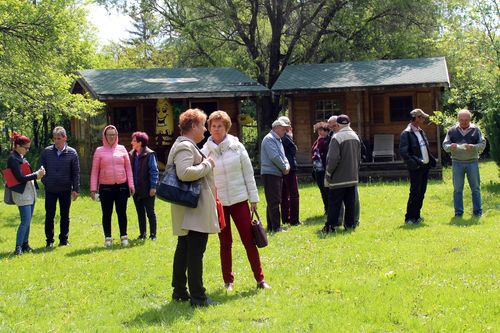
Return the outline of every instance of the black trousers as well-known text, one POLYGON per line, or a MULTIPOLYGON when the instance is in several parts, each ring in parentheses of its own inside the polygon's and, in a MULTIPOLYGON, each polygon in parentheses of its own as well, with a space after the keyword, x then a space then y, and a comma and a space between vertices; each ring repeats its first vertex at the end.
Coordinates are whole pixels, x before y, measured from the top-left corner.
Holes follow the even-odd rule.
POLYGON ((140 198, 137 196, 135 194, 133 198, 138 218, 139 228, 141 236, 146 236, 146 214, 149 222, 150 232, 150 236, 156 236, 157 228, 157 221, 155 211, 155 196, 149 196, 145 198, 140 198))
POLYGON ((208 234, 190 230, 187 236, 179 236, 173 262, 173 275, 172 279, 173 295, 174 298, 180 297, 185 298, 190 297, 192 303, 197 304, 204 304, 207 298, 205 293, 205 289, 203 285, 203 258, 208 239, 208 234), (189 294, 186 287, 186 281, 189 288, 189 294))
POLYGON ((324 207, 324 212, 327 213, 328 209, 328 194, 329 190, 328 188, 324 186, 325 178, 325 172, 324 170, 322 171, 313 171, 313 176, 318 187, 320 191, 324 207))
POLYGON ((71 203, 71 191, 67 191, 56 193, 52 193, 45 190, 45 209, 46 213, 45 222, 45 230, 46 240, 48 244, 54 242, 54 217, 55 219, 57 201, 59 201, 60 215, 60 230, 59 239, 62 244, 66 243, 68 239, 69 231, 69 222, 70 224, 69 214, 71 203))
POLYGON ((341 209, 341 204, 344 203, 345 210, 344 221, 344 227, 348 228, 355 227, 355 186, 350 186, 352 187, 334 188, 329 190, 328 198, 329 204, 327 215, 327 222, 326 224, 332 227, 338 227, 340 226, 338 222, 341 209))
POLYGON ((413 171, 409 171, 410 181, 410 190, 406 213, 405 220, 417 220, 420 216, 420 211, 422 207, 427 185, 429 170, 429 166, 425 166, 413 171))
POLYGON ((271 175, 269 174, 265 174, 261 176, 261 178, 263 183, 266 200, 267 207, 266 208, 267 230, 271 232, 279 230, 281 226, 281 220, 280 207, 282 196, 282 191, 283 181, 282 176, 271 175))
POLYGON ((120 236, 124 236, 127 235, 127 216, 126 211, 128 198, 130 194, 127 182, 122 184, 106 185, 99 185, 99 192, 102 211, 102 224, 105 237, 111 237, 111 222, 113 207, 114 205, 117 214, 120 231, 120 236))

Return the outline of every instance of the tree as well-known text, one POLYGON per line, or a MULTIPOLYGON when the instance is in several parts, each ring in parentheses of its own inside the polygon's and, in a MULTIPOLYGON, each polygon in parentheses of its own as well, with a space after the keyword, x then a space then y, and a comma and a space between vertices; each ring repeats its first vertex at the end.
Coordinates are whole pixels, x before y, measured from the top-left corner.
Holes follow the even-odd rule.
POLYGON ((17 130, 21 129, 25 133, 33 136, 35 146, 45 145, 51 136, 50 129, 54 124, 71 116, 78 116, 94 113, 102 104, 88 99, 83 96, 70 94, 69 89, 75 78, 74 71, 80 68, 91 67, 95 42, 86 27, 86 14, 83 9, 79 8, 75 0, 63 0, 34 2, 14 0, 5 0, 0 3, 0 112, 1 125, 17 130))
POLYGON ((464 108, 470 109, 486 130, 486 135, 490 143, 491 155, 500 166, 500 44, 498 33, 500 29, 500 12, 497 0, 480 0, 462 1, 449 1, 446 6, 444 20, 442 24, 442 33, 437 42, 438 47, 446 57, 449 67, 452 86, 444 95, 444 112, 455 115, 457 110, 464 108))
MULTIPOLYGON (((267 87, 271 88, 283 70, 291 63, 309 63, 380 58, 409 57, 421 56, 427 53, 432 44, 427 40, 437 34, 437 21, 438 7, 433 0, 414 1, 396 0, 321 0, 300 1, 286 0, 281 1, 263 0, 149 0, 150 7, 162 17, 164 31, 171 37, 165 41, 176 47, 183 65, 202 66, 234 66, 245 72, 267 87)), ((278 99, 262 101, 258 118, 261 134, 268 127, 282 109, 278 99)), ((108 4, 125 5, 123 0, 100 0, 108 4)))

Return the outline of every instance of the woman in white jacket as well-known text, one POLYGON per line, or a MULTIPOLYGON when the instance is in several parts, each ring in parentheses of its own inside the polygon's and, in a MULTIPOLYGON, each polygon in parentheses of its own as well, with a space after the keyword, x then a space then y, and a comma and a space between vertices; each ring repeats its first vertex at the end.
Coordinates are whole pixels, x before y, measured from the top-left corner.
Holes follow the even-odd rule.
POLYGON ((259 200, 258 191, 255 182, 253 168, 247 152, 242 143, 240 143, 237 137, 228 134, 231 124, 230 118, 225 111, 215 111, 209 116, 208 125, 211 136, 209 137, 202 150, 204 154, 215 161, 214 176, 218 196, 224 207, 226 226, 219 234, 221 263, 222 272, 226 290, 233 291, 234 274, 232 270, 232 238, 230 218, 231 216, 245 248, 258 288, 267 289, 271 288, 264 279, 259 253, 253 239, 251 227, 251 214, 250 210, 255 211, 259 200))

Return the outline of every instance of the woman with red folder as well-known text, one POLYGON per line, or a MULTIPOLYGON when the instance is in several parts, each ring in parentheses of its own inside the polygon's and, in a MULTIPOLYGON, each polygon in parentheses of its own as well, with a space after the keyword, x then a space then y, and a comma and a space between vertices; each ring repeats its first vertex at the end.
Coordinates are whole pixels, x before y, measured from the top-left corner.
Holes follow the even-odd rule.
POLYGON ((36 190, 38 187, 36 183, 36 179, 41 179, 45 174, 45 170, 41 168, 35 172, 27 173, 22 171, 27 169, 21 166, 28 163, 24 156, 26 155, 30 148, 31 140, 27 137, 14 132, 12 137, 13 145, 13 149, 7 161, 7 165, 18 183, 10 188, 12 192, 13 201, 18 206, 21 221, 17 232, 15 254, 19 255, 25 252, 29 252, 32 250, 28 241, 29 237, 30 225, 34 209, 36 197, 36 190))

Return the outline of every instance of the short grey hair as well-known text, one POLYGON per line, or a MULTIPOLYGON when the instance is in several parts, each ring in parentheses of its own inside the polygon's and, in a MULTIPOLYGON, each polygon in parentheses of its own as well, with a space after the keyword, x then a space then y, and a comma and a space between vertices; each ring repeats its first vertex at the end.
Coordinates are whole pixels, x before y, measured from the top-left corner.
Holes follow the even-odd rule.
POLYGON ((336 115, 331 116, 328 120, 328 122, 335 121, 336 121, 338 116, 336 115))
POLYGON ((467 109, 462 109, 458 111, 457 116, 457 117, 461 115, 462 114, 466 114, 470 117, 468 118, 472 118, 472 113, 467 109))
POLYGON ((66 131, 63 126, 58 126, 54 128, 53 132, 53 136, 60 136, 64 137, 68 136, 66 135, 66 131))

